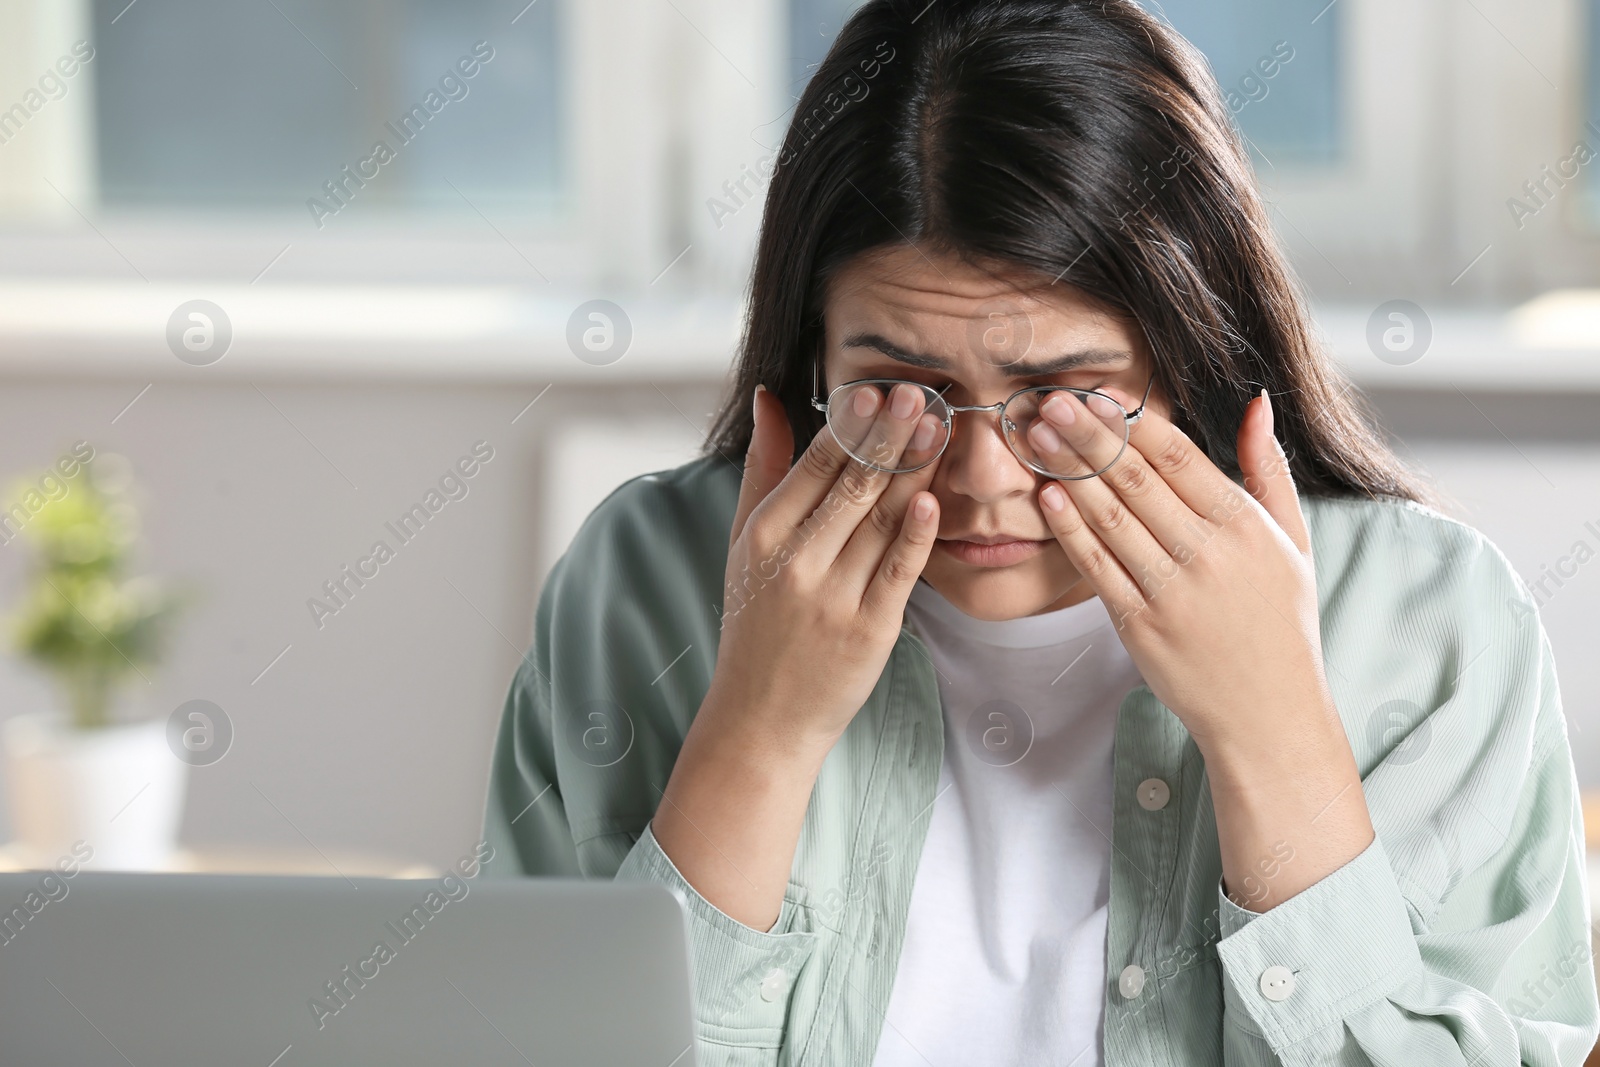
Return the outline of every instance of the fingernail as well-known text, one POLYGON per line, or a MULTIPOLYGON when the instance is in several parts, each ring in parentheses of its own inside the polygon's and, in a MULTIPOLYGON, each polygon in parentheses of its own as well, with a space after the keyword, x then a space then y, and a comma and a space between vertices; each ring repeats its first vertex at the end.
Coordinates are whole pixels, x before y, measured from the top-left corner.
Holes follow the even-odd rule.
POLYGON ((920 521, 924 521, 928 519, 932 513, 933 509, 933 503, 930 497, 924 496, 919 498, 913 507, 913 512, 916 519, 920 521))
POLYGON ((1074 422, 1076 415, 1073 406, 1065 395, 1058 392, 1050 395, 1040 410, 1049 418, 1063 426, 1069 426, 1074 422))
POLYGON ((759 425, 759 413, 760 407, 759 398, 764 389, 763 384, 757 383, 752 395, 752 416, 753 426, 759 425))
POLYGON ((1047 509, 1057 513, 1063 509, 1065 502, 1063 491, 1058 484, 1051 483, 1043 488, 1041 492, 1041 499, 1047 509))
POLYGON ((1099 395, 1092 395, 1089 402, 1096 414, 1105 419, 1110 419, 1118 416, 1123 412, 1116 402, 1099 395))
POLYGON ((1269 435, 1273 433, 1274 425, 1273 411, 1271 401, 1267 389, 1263 387, 1260 394, 1263 400, 1266 422, 1266 429, 1269 435))
POLYGON ((1053 454, 1061 450, 1062 438, 1045 422, 1039 421, 1032 424, 1029 428, 1028 433, 1033 439, 1038 451, 1047 454, 1053 454))

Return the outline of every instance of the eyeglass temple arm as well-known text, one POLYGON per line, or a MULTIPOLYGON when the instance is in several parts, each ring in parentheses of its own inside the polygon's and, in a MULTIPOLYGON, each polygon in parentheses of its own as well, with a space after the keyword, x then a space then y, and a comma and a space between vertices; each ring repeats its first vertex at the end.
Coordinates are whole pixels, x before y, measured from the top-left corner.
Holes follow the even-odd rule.
POLYGON ((1148 399, 1149 394, 1153 385, 1155 374, 1153 369, 1145 391, 1138 407, 1126 417, 1126 422, 1130 426, 1141 418, 1148 399))

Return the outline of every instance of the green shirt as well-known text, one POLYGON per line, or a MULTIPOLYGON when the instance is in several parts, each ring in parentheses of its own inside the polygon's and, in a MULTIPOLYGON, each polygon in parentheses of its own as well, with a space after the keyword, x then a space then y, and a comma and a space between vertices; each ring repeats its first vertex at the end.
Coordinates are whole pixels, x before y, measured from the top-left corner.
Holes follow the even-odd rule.
MULTIPOLYGON (((1312 535, 1326 673, 1360 770, 1377 840, 1344 867, 1260 915, 1239 908, 1222 893, 1218 838, 1203 761, 1183 725, 1143 684, 1124 695, 1115 732, 1103 1062, 1110 1067, 1192 1064, 1579 1065, 1595 1041, 1600 1022, 1591 957, 1581 812, 1551 651, 1531 596, 1500 551, 1478 531, 1413 502, 1306 498, 1302 503, 1312 535), (1170 800, 1152 811, 1139 803, 1137 786, 1154 777, 1169 785, 1170 800), (1144 981, 1118 981, 1133 966, 1144 981)), ((537 607, 534 643, 511 684, 493 759, 484 835, 504 858, 497 873, 657 881, 676 890, 689 913, 701 1064, 869 1066, 883 1025, 946 741, 933 663, 913 630, 903 628, 876 687, 823 765, 809 804, 780 917, 760 932, 723 914, 691 888, 653 838, 649 823, 715 667, 728 538, 742 473, 725 459, 710 457, 624 483, 594 510, 548 578, 537 607)))

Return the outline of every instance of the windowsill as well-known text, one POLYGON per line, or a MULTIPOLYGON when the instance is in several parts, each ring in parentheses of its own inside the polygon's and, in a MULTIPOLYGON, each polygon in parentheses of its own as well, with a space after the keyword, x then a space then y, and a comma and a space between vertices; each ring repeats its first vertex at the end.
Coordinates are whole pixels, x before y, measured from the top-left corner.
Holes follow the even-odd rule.
POLYGON ((568 321, 579 304, 606 294, 506 285, 233 285, 124 282, 41 282, 0 280, 0 375, 135 378, 150 380, 358 379, 433 380, 473 382, 614 380, 619 371, 634 380, 717 379, 724 373, 735 345, 743 308, 736 297, 612 296, 630 318, 634 337, 623 358, 605 367, 579 361, 567 344, 568 321), (233 337, 224 357, 208 366, 194 366, 180 361, 166 343, 167 322, 179 306, 197 298, 221 306, 231 322, 233 337))
MULTIPOLYGON (((632 320, 633 340, 621 362, 594 367, 576 358, 566 342, 568 320, 579 304, 604 293, 508 285, 230 285, 103 281, 32 281, 0 279, 0 376, 132 378, 151 380, 361 379, 481 382, 615 381, 619 371, 632 381, 721 380, 737 346, 744 308, 737 294, 616 296, 632 320), (233 323, 233 340, 224 358, 208 367, 189 366, 166 346, 166 322, 179 305, 200 297, 223 307, 233 323)), ((1360 387, 1390 389, 1493 389, 1535 393, 1600 392, 1600 289, 1552 292, 1517 308, 1433 310, 1431 346, 1415 363, 1394 366, 1378 359, 1366 343, 1370 305, 1322 305, 1316 311, 1319 328, 1334 355, 1360 387)))
POLYGON ((1423 355, 1411 364, 1393 365, 1377 358, 1367 341, 1368 322, 1377 304, 1317 306, 1318 325, 1335 356, 1356 383, 1364 388, 1492 390, 1527 393, 1600 392, 1600 290, 1554 290, 1518 306, 1482 308, 1438 308, 1428 311, 1432 327, 1432 341, 1423 355))

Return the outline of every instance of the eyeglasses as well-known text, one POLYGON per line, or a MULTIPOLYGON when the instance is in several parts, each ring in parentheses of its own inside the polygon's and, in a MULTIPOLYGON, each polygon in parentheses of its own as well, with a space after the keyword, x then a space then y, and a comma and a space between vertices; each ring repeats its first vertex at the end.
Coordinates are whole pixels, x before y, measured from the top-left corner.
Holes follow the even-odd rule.
POLYGON ((1079 480, 1097 476, 1111 467, 1125 449, 1132 426, 1142 417, 1154 377, 1153 371, 1139 406, 1130 412, 1111 396, 1098 391, 1051 385, 1027 387, 992 405, 952 405, 931 386, 899 379, 865 379, 844 383, 822 398, 819 365, 814 363, 813 408, 824 412, 829 429, 846 453, 869 468, 890 473, 908 473, 929 465, 943 453, 951 438, 954 412, 997 411, 1005 440, 1016 457, 1031 470, 1056 480, 1079 480), (1042 409, 1058 393, 1076 417, 1064 431, 1044 418, 1042 409), (901 384, 915 391, 905 404, 906 394, 895 394, 901 384))

